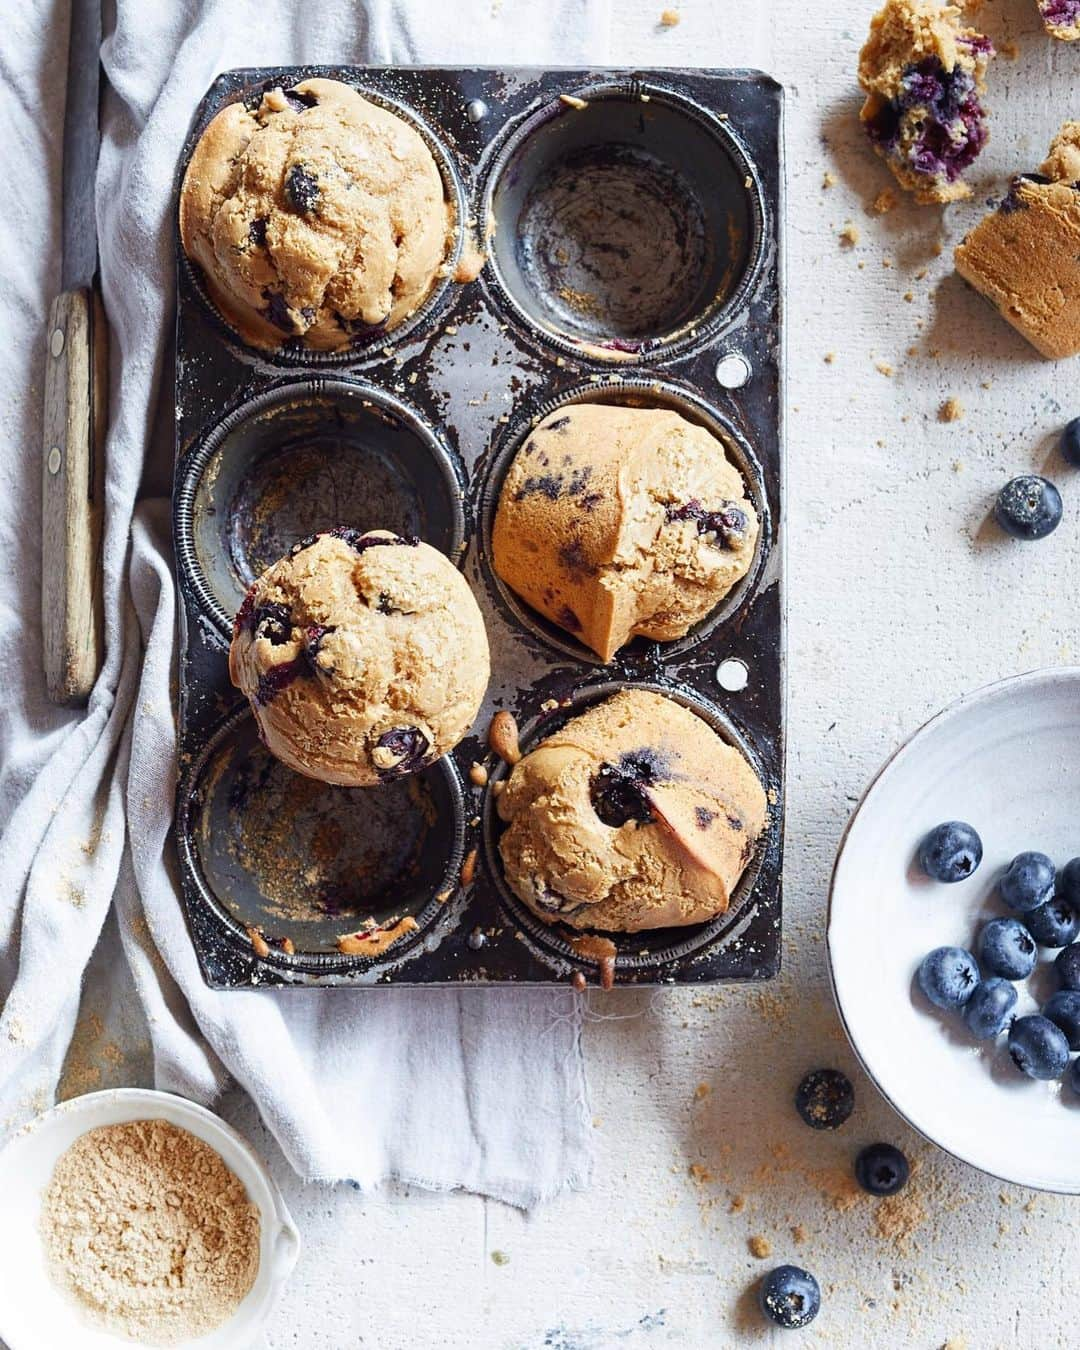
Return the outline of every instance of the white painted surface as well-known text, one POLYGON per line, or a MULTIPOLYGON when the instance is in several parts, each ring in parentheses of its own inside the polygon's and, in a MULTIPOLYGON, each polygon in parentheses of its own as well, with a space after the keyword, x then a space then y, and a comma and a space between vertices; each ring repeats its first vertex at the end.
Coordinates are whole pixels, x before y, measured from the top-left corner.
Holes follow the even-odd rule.
MULTIPOLYGON (((873 0, 682 0, 679 27, 658 27, 665 0, 621 0, 612 23, 612 63, 763 66, 788 87, 788 496, 790 744, 784 972, 765 989, 591 995, 585 1044, 596 1124, 596 1175, 591 1192, 568 1195, 531 1219, 472 1197, 303 1187, 290 1175, 239 1093, 225 1111, 269 1159, 306 1243, 293 1283, 266 1344, 274 1350, 428 1346, 579 1350, 791 1344, 932 1349, 964 1334, 969 1350, 1073 1344, 1080 1305, 1080 1203, 1004 1187, 920 1144, 856 1071, 828 994, 823 933, 829 866, 848 812, 884 756, 931 712, 968 689, 1023 669, 1080 658, 1075 590, 1080 568, 1080 478, 1061 463, 1053 444, 1065 416, 1080 414, 1080 363, 1046 365, 952 275, 947 249, 979 214, 979 204, 939 211, 905 205, 882 217, 867 208, 891 178, 860 141, 853 71, 873 0), (763 1328, 748 1290, 765 1266, 746 1247, 753 1234, 818 1275, 826 1303, 815 1325, 797 1340, 763 1328), (1024 546, 1004 539, 984 521, 996 489, 1012 474, 1048 468, 1064 489, 1066 521, 1050 540, 1024 546), (882 1233, 904 1217, 851 1194, 847 1181, 856 1148, 879 1138, 900 1143, 920 1165, 909 1191, 907 1238, 882 1233), (811 1133, 795 1116, 790 1099, 801 1072, 828 1063, 852 1072, 859 1097, 855 1116, 837 1136, 811 1133), (940 424, 936 409, 952 395, 967 408, 962 422, 940 424), (855 249, 841 248, 837 233, 851 219, 862 233, 855 249)), ((1036 166, 1063 115, 1080 116, 1080 51, 1044 39, 1032 0, 989 0, 982 19, 996 39, 1016 39, 1022 55, 993 69, 994 140, 975 171, 977 204, 1015 170, 1036 166)), ((1016 1136, 1016 1148, 1038 1150, 1040 1140, 1016 1136)), ((874 895, 867 895, 867 925, 876 924, 874 895)), ((478 58, 499 60, 477 36, 478 58)))

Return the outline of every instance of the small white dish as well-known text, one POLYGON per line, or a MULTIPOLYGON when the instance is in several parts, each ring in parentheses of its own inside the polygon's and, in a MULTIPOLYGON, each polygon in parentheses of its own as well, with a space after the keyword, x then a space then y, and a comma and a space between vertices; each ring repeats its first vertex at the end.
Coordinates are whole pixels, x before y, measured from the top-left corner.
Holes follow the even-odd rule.
MULTIPOLYGON (((868 1074, 899 1114, 924 1136, 956 1157, 1006 1182, 1062 1193, 1080 1194, 1080 1098, 1064 1082, 1044 1083, 1025 1078, 1009 1061, 1004 1036, 991 1043, 974 1041, 960 1016, 934 1009, 912 983, 925 953, 950 943, 975 951, 978 930, 987 919, 1008 912, 994 893, 997 879, 1014 854, 1029 849, 1044 851, 1060 866, 1080 852, 1080 668, 1038 670, 991 685, 959 700, 924 725, 888 760, 866 792, 848 824, 834 868, 829 903, 828 950, 834 994, 848 1037, 868 1074), (932 826, 954 818, 972 824, 983 839, 984 860, 970 879, 948 885, 927 880, 914 860, 918 843, 932 826)), ((1056 987, 1051 953, 1043 949, 1032 979, 1018 983, 1017 1016, 1034 1012, 1056 987)))
POLYGON ((9 1350, 32 1350, 63 1346, 68 1350, 131 1350, 140 1343, 105 1332, 86 1320, 73 1300, 55 1286, 47 1271, 38 1229, 42 1198, 58 1158, 82 1134, 97 1127, 142 1119, 163 1119, 194 1134, 216 1150, 245 1187, 261 1218, 260 1263, 255 1283, 232 1317, 208 1334, 178 1344, 205 1350, 241 1350, 256 1339, 294 1266, 300 1251, 300 1236, 264 1164, 237 1132, 208 1110, 176 1095, 146 1089, 122 1088, 89 1094, 58 1105, 15 1134, 0 1152, 0 1335, 9 1350))

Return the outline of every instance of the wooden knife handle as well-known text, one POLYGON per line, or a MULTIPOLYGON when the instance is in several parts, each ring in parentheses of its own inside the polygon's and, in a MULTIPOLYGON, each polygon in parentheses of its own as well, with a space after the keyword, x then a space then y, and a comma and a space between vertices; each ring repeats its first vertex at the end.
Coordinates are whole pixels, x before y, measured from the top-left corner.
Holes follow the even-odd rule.
POLYGON ((100 558, 103 488, 103 451, 107 412, 107 334, 101 300, 95 290, 74 290, 60 294, 52 304, 48 329, 44 397, 42 487, 42 605, 44 664, 49 699, 59 704, 85 703, 100 670, 103 654, 102 584, 100 558))

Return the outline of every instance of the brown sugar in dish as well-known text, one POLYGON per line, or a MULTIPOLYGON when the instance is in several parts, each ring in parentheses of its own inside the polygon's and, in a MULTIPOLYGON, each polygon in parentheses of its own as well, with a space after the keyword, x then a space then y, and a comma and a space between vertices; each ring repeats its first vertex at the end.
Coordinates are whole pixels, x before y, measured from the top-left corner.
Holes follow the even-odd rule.
POLYGON ((164 1120, 144 1120, 99 1127, 80 1136, 58 1160, 43 1200, 40 1228, 49 1273, 99 1327, 147 1344, 167 1345, 201 1336, 228 1320, 253 1285, 259 1266, 260 1218, 243 1185, 213 1148, 190 1133, 164 1120))

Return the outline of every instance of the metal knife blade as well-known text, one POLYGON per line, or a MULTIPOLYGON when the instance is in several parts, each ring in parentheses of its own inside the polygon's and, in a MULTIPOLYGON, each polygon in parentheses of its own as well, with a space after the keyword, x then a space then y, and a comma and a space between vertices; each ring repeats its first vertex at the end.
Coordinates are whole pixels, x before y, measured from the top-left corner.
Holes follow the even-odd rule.
POLYGON ((72 0, 67 77, 67 93, 63 139, 62 219, 62 289, 67 290, 89 287, 97 269, 97 241, 95 203, 95 183, 100 141, 99 126, 100 52, 102 29, 101 0, 72 0))

